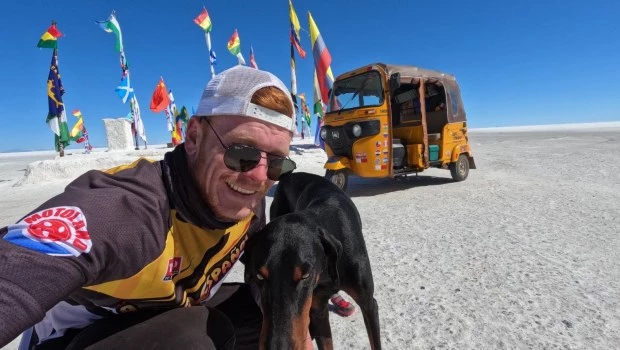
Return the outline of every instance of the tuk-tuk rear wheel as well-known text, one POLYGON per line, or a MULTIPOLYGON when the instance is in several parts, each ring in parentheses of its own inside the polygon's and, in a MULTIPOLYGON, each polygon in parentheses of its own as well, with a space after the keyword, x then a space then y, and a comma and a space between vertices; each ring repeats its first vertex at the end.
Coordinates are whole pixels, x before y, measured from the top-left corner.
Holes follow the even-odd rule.
POLYGON ((346 191, 346 190, 348 183, 348 173, 346 169, 342 169, 340 170, 327 170, 325 174, 325 177, 341 189, 341 190, 346 191))
POLYGON ((465 180, 468 176, 469 170, 469 160, 465 154, 460 154, 456 162, 450 163, 450 169, 451 175, 454 181, 461 181, 465 180))

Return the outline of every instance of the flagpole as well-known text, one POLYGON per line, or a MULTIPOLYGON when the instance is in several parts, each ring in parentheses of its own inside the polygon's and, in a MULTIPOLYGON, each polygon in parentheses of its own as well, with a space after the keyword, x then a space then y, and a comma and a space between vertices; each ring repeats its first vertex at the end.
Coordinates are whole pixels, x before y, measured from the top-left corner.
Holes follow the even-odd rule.
MULTIPOLYGON (((59 132, 59 134, 55 136, 55 141, 57 145, 59 151, 59 155, 60 157, 64 157, 64 144, 62 141, 62 129, 61 131, 62 126, 61 117, 62 111, 61 114, 57 114, 55 118, 54 118, 58 128, 59 132)), ((57 68, 59 71, 58 52, 58 48, 56 47, 52 52, 53 60, 55 55, 55 60, 57 68)), ((57 24, 58 23, 54 20, 53 19, 51 25, 53 26, 57 24)), ((61 94, 60 98, 62 98, 62 93, 59 94, 61 94)), ((64 109, 64 105, 63 103, 63 107, 64 109)))
POLYGON ((138 101, 136 95, 131 86, 130 77, 130 70, 126 58, 123 45, 121 28, 115 16, 116 12, 113 9, 110 16, 109 16, 107 21, 95 21, 107 32, 114 33, 117 39, 116 48, 120 56, 120 62, 122 73, 122 78, 127 78, 127 95, 123 99, 123 103, 130 102, 130 111, 132 115, 132 120, 131 125, 135 143, 135 150, 139 150, 139 142, 138 137, 143 139, 146 150, 147 146, 146 136, 143 122, 141 118, 138 101), (133 96, 129 95, 133 92, 133 96))
POLYGON ((208 49, 209 61, 212 78, 216 77, 215 76, 215 74, 213 62, 211 55, 211 45, 210 32, 205 32, 205 36, 208 49))
MULTIPOLYGON (((60 136, 62 135, 61 128, 61 116, 57 115, 55 119, 58 126, 58 129, 60 133, 57 138, 58 147, 59 151, 59 155, 60 157, 64 157, 64 145, 62 141, 60 136)), ((56 55, 56 65, 59 71, 58 53, 58 49, 53 50, 53 55, 56 55)), ((53 19, 52 24, 56 24, 56 23, 53 19)), ((63 107, 64 109, 64 104, 63 107)))
POLYGON ((293 133, 297 136, 299 136, 299 133, 297 129, 298 125, 298 118, 297 114, 299 110, 298 105, 297 97, 296 78, 295 66, 296 66, 295 62, 294 47, 292 41, 290 45, 291 61, 291 96, 294 103, 295 112, 294 115, 295 132, 293 133))

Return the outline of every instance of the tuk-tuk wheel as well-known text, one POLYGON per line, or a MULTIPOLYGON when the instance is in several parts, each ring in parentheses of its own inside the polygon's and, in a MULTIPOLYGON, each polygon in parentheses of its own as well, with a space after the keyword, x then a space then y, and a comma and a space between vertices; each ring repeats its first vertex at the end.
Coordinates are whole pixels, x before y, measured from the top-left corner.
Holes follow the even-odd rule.
POLYGON ((348 173, 346 169, 342 169, 340 170, 328 170, 326 171, 325 178, 326 178, 336 185, 342 190, 345 191, 348 183, 348 173))
POLYGON ((450 163, 449 167, 452 177, 454 181, 461 181, 465 180, 468 176, 469 170, 469 162, 467 156, 464 154, 460 154, 456 162, 450 163))

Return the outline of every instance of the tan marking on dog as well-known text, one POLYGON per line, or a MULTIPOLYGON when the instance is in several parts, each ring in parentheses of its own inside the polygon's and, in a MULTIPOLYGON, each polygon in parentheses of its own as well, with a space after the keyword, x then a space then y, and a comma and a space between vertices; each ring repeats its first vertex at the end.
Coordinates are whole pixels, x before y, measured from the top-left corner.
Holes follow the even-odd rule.
POLYGON ((269 279, 270 272, 266 266, 263 266, 258 270, 260 274, 265 278, 263 279, 269 279))
POLYGON ((293 280, 295 283, 299 282, 302 278, 303 274, 300 266, 295 266, 293 270, 293 280))
POLYGON ((306 338, 308 334, 310 319, 310 309, 313 301, 312 294, 306 300, 299 315, 293 318, 291 324, 291 334, 292 338, 291 341, 292 349, 297 350, 302 350, 306 349, 306 338))

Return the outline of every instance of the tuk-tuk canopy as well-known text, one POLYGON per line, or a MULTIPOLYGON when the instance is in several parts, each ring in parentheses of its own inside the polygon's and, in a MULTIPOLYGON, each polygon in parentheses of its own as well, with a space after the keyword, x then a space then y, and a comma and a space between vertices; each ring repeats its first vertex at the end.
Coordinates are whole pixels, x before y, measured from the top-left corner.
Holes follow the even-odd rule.
POLYGON ((391 65, 379 63, 375 65, 383 68, 387 74, 388 79, 393 73, 400 73, 400 80, 401 84, 419 83, 420 78, 424 78, 427 83, 440 83, 444 87, 447 97, 448 122, 455 122, 466 121, 466 116, 458 84, 454 75, 433 70, 426 69, 414 66, 404 65, 391 65))
POLYGON ((387 73, 388 77, 395 73, 400 73, 401 79, 401 83, 410 83, 412 79, 416 81, 420 78, 427 78, 430 82, 438 81, 444 84, 448 81, 448 84, 457 82, 454 75, 433 70, 426 69, 414 66, 398 65, 376 64, 383 67, 387 73))
MULTIPOLYGON (((383 70, 386 74, 388 82, 391 75, 395 73, 400 73, 400 84, 419 84, 421 77, 426 83, 442 85, 446 93, 447 121, 451 123, 456 122, 466 121, 466 116, 458 84, 454 75, 433 70, 418 67, 411 65, 394 65, 382 63, 373 63, 345 73, 338 75, 336 81, 349 78, 353 74, 358 74, 362 71, 373 69, 383 70)), ((347 90, 345 85, 339 88, 347 90)), ((352 91, 359 87, 351 87, 352 91)))

